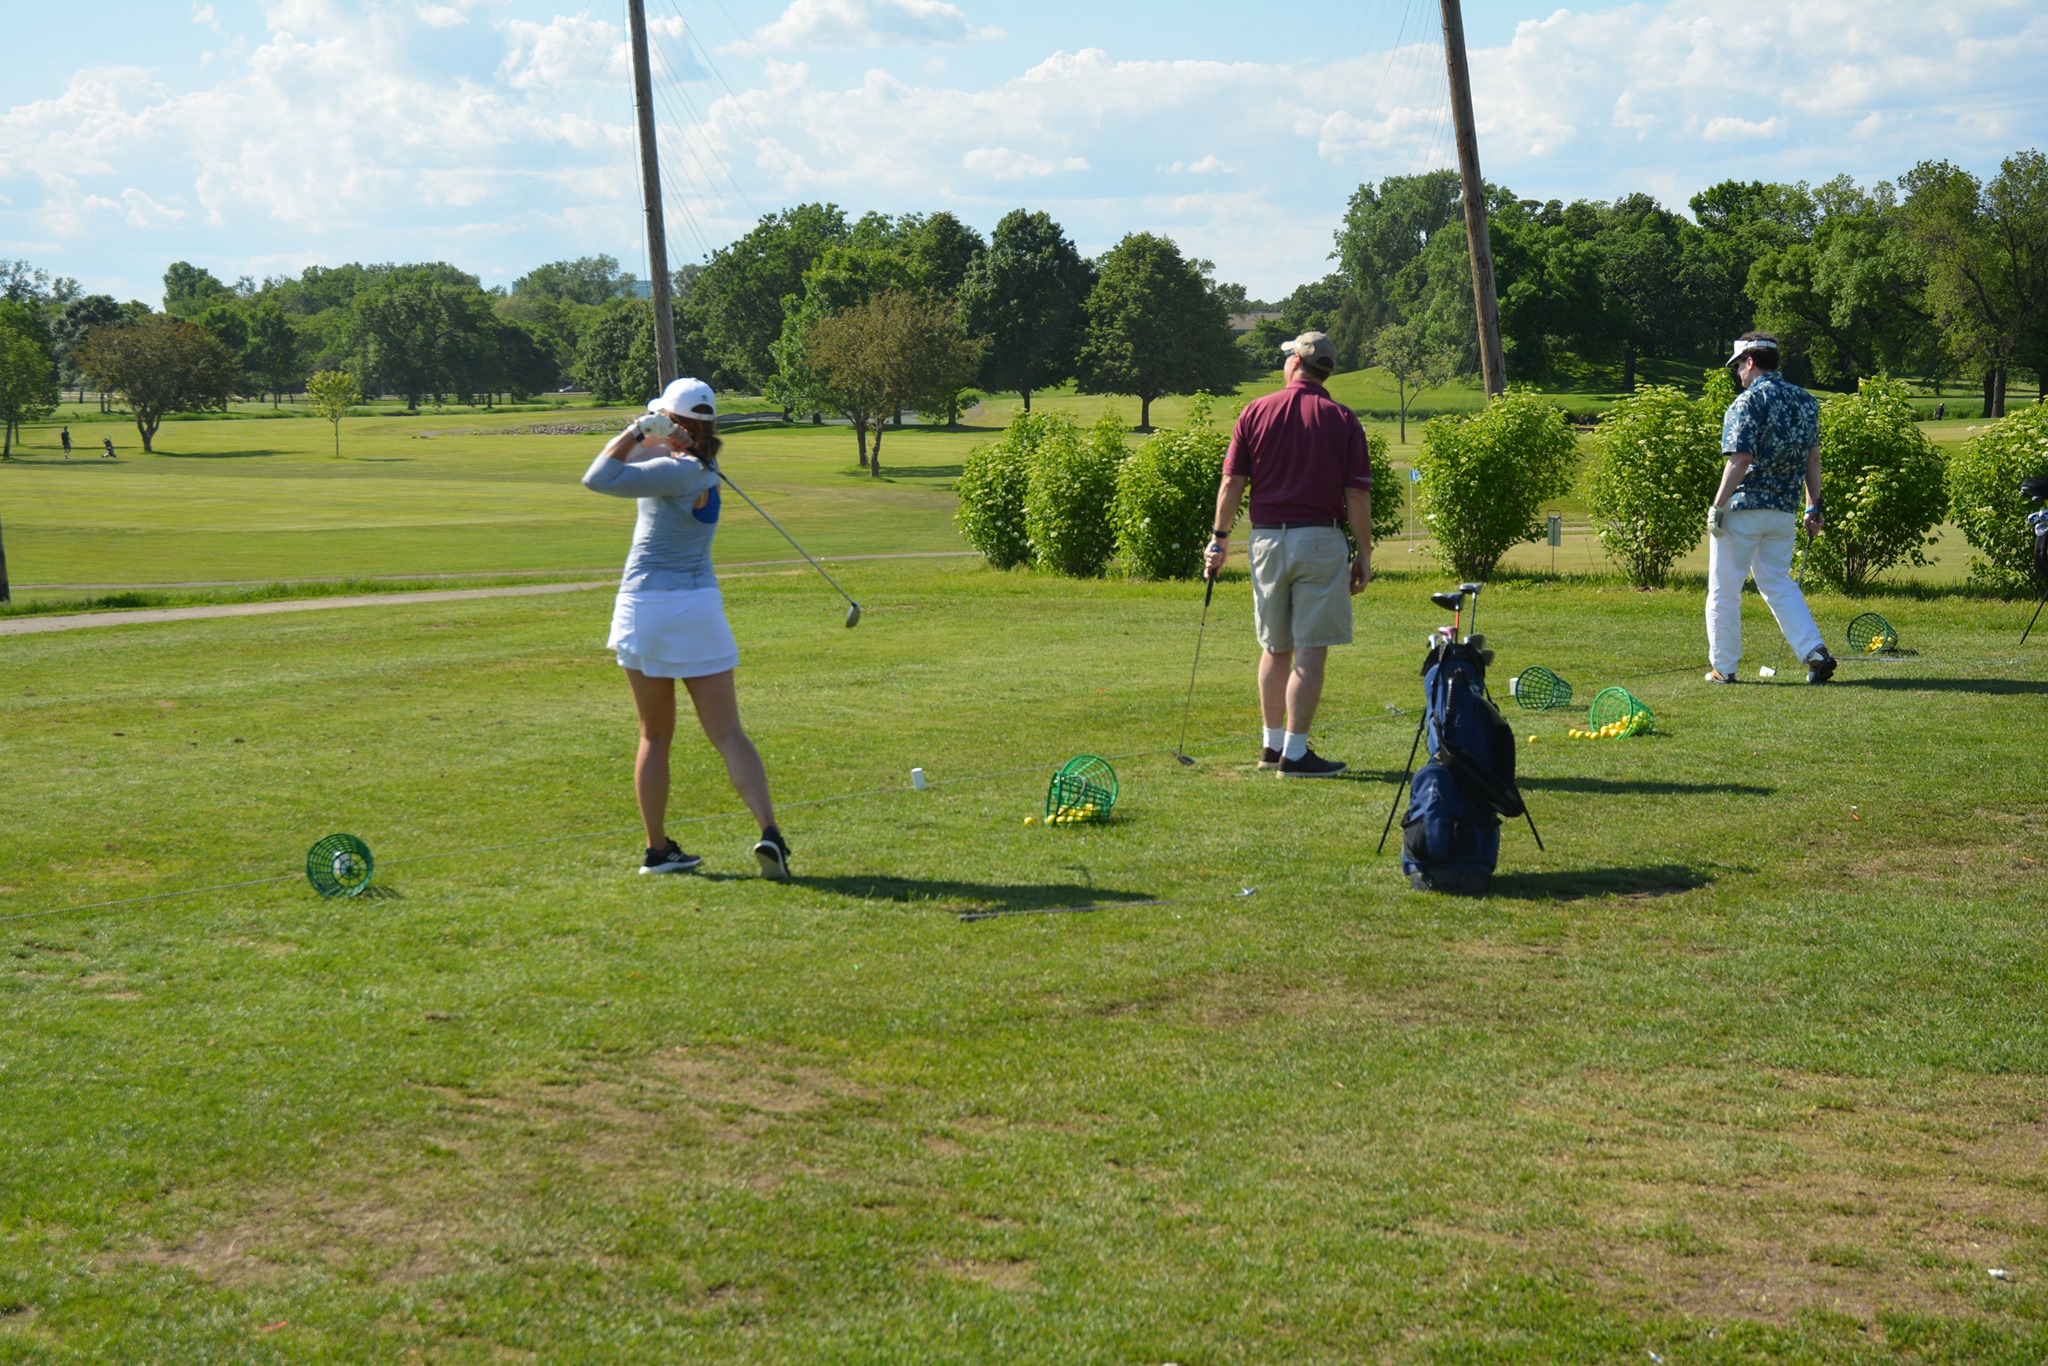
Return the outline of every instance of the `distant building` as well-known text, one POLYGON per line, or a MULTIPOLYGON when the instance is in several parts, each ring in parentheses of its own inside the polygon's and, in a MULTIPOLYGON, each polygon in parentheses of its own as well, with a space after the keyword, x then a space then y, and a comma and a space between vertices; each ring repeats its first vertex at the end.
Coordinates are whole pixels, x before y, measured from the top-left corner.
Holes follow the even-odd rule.
POLYGON ((1283 315, 1278 311, 1265 311, 1234 314, 1229 317, 1229 326, 1233 337, 1247 334, 1263 321, 1280 319, 1283 315))
POLYGON ((636 279, 631 282, 629 289, 629 297, 644 300, 652 300, 652 281, 636 279))

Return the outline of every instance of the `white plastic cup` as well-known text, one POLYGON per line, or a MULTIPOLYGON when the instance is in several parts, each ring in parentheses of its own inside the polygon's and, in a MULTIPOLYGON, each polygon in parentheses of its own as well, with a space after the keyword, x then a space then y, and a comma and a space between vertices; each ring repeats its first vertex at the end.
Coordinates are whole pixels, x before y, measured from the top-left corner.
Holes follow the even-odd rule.
POLYGON ((1758 673, 1758 677, 1768 678, 1772 678, 1776 676, 1776 670, 1768 665, 1759 666, 1758 673))
POLYGON ((910 774, 912 789, 920 791, 926 790, 927 782, 924 770, 920 767, 913 767, 910 774))

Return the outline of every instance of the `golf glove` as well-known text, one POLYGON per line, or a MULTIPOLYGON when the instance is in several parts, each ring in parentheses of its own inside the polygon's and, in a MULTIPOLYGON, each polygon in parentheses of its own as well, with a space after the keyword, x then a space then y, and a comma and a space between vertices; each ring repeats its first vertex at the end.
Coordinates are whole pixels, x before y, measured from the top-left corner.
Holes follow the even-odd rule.
POLYGON ((1707 528, 1709 535, 1718 536, 1722 535, 1725 529, 1727 508, 1719 505, 1710 505, 1707 514, 1707 528))
POLYGON ((634 425, 643 439, 660 440, 670 435, 675 429, 675 422, 664 413, 658 412, 650 412, 637 419, 634 425))

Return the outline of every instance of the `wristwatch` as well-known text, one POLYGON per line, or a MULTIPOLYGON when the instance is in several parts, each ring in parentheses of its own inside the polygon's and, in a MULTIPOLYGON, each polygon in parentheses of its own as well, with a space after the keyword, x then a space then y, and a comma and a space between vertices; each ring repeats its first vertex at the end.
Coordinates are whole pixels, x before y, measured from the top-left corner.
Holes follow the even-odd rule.
POLYGON ((1228 540, 1230 534, 1228 530, 1220 531, 1216 531, 1212 529, 1212 537, 1219 542, 1228 540))

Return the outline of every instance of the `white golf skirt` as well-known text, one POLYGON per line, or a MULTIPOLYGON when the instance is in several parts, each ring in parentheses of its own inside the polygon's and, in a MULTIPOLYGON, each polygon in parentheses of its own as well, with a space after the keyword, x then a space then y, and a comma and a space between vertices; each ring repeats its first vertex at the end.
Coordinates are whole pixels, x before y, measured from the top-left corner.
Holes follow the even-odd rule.
POLYGON ((650 677, 689 678, 711 675, 737 668, 737 645, 723 611, 721 590, 715 586, 701 589, 642 591, 622 591, 617 595, 607 646, 615 651, 619 665, 650 677))

